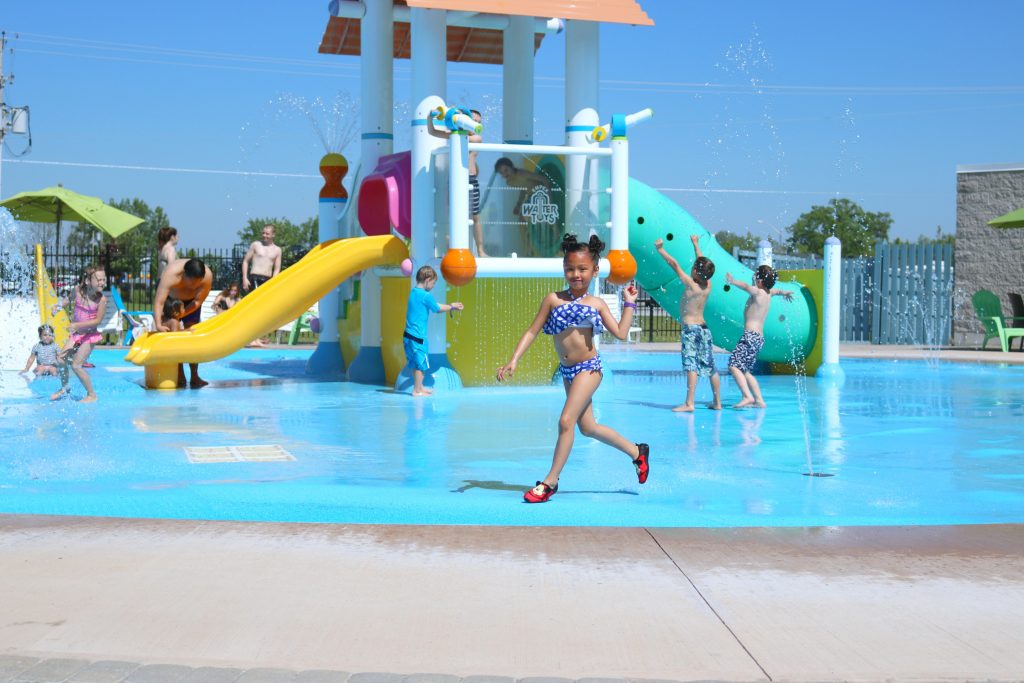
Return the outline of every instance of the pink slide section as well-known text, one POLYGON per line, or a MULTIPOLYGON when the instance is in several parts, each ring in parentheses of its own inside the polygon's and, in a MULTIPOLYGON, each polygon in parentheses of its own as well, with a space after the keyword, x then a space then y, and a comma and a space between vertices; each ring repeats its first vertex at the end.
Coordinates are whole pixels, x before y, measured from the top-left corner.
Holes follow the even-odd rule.
POLYGON ((411 237, 411 153, 407 151, 381 157, 375 170, 364 178, 361 184, 358 201, 358 219, 363 232, 369 236, 390 234, 393 226, 400 235, 407 238, 411 237))

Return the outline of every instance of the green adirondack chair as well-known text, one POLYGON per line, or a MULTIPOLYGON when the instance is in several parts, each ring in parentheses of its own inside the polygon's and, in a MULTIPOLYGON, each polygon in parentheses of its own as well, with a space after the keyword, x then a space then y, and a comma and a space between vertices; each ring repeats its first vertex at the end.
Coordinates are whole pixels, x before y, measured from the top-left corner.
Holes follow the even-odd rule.
POLYGON ((996 337, 1000 340, 1002 351, 1008 352, 1010 339, 1018 337, 1024 339, 1024 327, 1008 327, 1007 322, 1019 320, 1013 317, 1007 317, 1003 315, 1000 300, 995 294, 987 290, 980 290, 972 296, 972 303, 976 314, 984 327, 984 336, 982 348, 986 346, 989 339, 996 337))

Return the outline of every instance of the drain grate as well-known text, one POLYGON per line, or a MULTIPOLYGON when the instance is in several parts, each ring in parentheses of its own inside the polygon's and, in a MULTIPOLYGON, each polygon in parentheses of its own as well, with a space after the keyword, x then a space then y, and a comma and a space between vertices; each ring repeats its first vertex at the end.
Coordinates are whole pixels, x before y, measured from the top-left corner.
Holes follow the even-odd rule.
POLYGON ((240 446, 184 447, 189 462, 197 464, 235 462, 263 462, 294 461, 295 457, 279 445, 248 445, 240 446))

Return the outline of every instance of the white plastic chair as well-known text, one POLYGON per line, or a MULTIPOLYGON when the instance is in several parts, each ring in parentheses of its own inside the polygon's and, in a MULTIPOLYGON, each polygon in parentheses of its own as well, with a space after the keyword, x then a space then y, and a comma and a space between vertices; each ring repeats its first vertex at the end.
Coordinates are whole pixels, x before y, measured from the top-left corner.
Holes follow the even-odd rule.
POLYGON ((106 302, 104 316, 97 326, 97 331, 102 334, 112 334, 116 335, 117 343, 122 343, 124 330, 121 312, 109 292, 104 292, 103 296, 106 302))
MULTIPOLYGON (((621 308, 619 295, 614 293, 612 294, 601 294, 600 296, 606 303, 613 318, 617 320, 621 320, 621 308)), ((626 338, 627 343, 634 343, 638 341, 643 328, 635 324, 635 319, 636 311, 634 311, 634 322, 628 330, 626 338)))
POLYGON ((200 321, 208 320, 214 317, 218 313, 214 307, 214 302, 222 290, 211 290, 201 306, 200 321))

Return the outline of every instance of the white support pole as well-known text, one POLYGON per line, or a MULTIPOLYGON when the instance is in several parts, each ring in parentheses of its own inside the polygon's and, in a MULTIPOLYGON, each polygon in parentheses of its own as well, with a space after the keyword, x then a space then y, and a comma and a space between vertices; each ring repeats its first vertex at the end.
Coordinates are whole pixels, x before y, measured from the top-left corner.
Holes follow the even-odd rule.
POLYGON ((503 34, 503 139, 505 143, 528 144, 533 143, 534 135, 533 119, 534 115, 534 35, 535 21, 532 17, 512 16, 503 34))
MULTIPOLYGON (((588 226, 595 225, 598 219, 598 158, 589 156, 572 155, 565 158, 566 174, 565 202, 566 220, 566 231, 581 236, 592 232, 588 226)), ((599 143, 590 140, 589 135, 599 122, 598 113, 590 107, 577 111, 566 128, 566 145, 575 148, 597 148, 599 143)))
POLYGON ((772 268, 773 264, 773 248, 771 243, 768 239, 763 239, 758 242, 756 259, 757 265, 766 265, 772 268))
POLYGON ((628 137, 624 136, 612 138, 611 180, 612 184, 611 205, 611 228, 610 251, 620 250, 628 251, 629 245, 629 225, 628 208, 629 154, 628 137))
POLYGON ((393 6, 391 2, 371 2, 366 5, 366 11, 360 23, 361 56, 360 63, 361 70, 360 99, 362 122, 361 164, 366 174, 373 172, 380 157, 393 153, 393 34, 394 29, 393 6))
MULTIPOLYGON (((364 174, 372 173, 380 157, 393 152, 393 39, 394 23, 393 2, 370 2, 365 4, 360 26, 361 56, 360 94, 362 132, 361 147, 361 166, 364 174)), ((380 282, 378 277, 367 269, 361 277, 360 337, 361 346, 348 371, 351 381, 375 384, 383 383, 385 378, 381 350, 380 282)))
POLYGON ((445 11, 414 8, 411 15, 412 80, 411 100, 415 106, 412 135, 411 170, 412 176, 412 231, 411 256, 415 270, 438 256, 434 242, 435 227, 434 198, 435 183, 432 154, 435 149, 445 145, 443 140, 430 135, 426 127, 427 118, 440 106, 445 106, 447 56, 445 11))
POLYGON ((815 375, 841 381, 845 377, 839 363, 840 311, 841 283, 841 241, 833 235, 826 239, 824 249, 824 293, 822 331, 822 362, 815 375))
POLYGON ((468 132, 461 130, 450 132, 449 139, 449 244, 448 249, 468 249, 470 227, 472 223, 469 210, 469 183, 467 138, 468 132))
MULTIPOLYGON (((413 121, 411 162, 412 182, 412 210, 411 257, 413 263, 412 282, 414 287, 416 270, 425 265, 430 265, 440 273, 440 253, 444 245, 435 245, 435 202, 439 200, 435 193, 435 185, 433 151, 445 145, 445 141, 429 134, 426 127, 427 117, 434 116, 438 107, 445 105, 447 57, 446 26, 446 11, 414 8, 411 13, 412 82, 411 101, 416 104, 413 121)), ((446 361, 446 316, 432 315, 428 325, 427 344, 430 357, 431 372, 425 380, 428 386, 452 386, 460 382, 446 361)), ((447 285, 440 276, 432 293, 440 303, 447 299, 447 285)), ((396 386, 401 386, 406 379, 400 376, 396 386)), ((444 129, 439 123, 435 127, 444 129)), ((462 215, 468 216, 468 209, 462 215)))
MULTIPOLYGON (((599 54, 599 23, 587 21, 572 20, 567 22, 565 62, 566 85, 565 98, 566 144, 572 147, 596 147, 598 143, 590 139, 590 134, 598 124, 600 59, 599 54)), ((598 161, 594 158, 569 157, 566 161, 566 231, 585 236, 592 231, 586 227, 597 219, 597 191, 598 161)))

